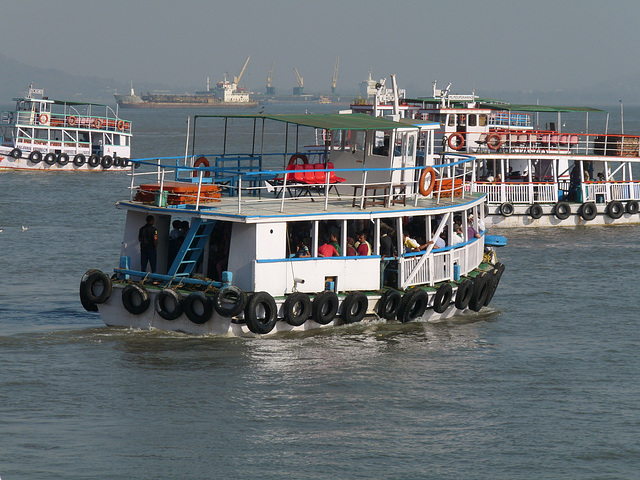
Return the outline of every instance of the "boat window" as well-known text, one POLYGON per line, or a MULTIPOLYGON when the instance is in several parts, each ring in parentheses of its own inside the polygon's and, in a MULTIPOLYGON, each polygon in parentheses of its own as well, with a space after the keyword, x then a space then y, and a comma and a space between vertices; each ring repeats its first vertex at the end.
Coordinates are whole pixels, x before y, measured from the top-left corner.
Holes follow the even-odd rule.
POLYGON ((300 222, 289 222, 287 225, 287 240, 288 244, 286 250, 289 254, 289 256, 299 257, 301 258, 311 256, 312 244, 312 226, 311 222, 305 221, 300 222))
MULTIPOLYGON (((374 229, 374 224, 370 221, 366 219, 359 219, 357 220, 351 220, 347 221, 347 246, 345 254, 347 256, 352 256, 356 254, 360 245, 360 237, 363 232, 366 236, 366 241, 373 247, 374 229)), ((362 253, 363 249, 360 250, 362 253)))
POLYGON ((342 221, 330 220, 328 221, 320 221, 318 224, 318 245, 322 245, 324 241, 335 247, 340 257, 343 255, 343 249, 341 243, 342 221))
POLYGON ((407 153, 406 151, 407 156, 412 157, 414 156, 415 136, 414 134, 409 134, 408 136, 407 149, 407 153))
POLYGON ((35 132, 35 138, 41 140, 46 140, 48 139, 47 130, 45 129, 36 129, 35 132))
POLYGON ((89 134, 90 133, 81 131, 82 132, 79 132, 78 138, 79 142, 88 143, 89 141, 89 134))
POLYGON ((468 125, 471 126, 476 126, 477 122, 477 115, 475 114, 469 114, 468 117, 468 125))
POLYGON ((487 124, 487 115, 485 114, 480 114, 479 116, 479 120, 478 125, 481 126, 486 126, 487 124))
POLYGON ((448 126, 455 126, 455 114, 449 114, 448 117, 448 126))
POLYGON ((466 120, 467 122, 466 115, 464 114, 459 114, 458 117, 458 126, 466 126, 466 120))
POLYGON ((373 151, 372 153, 375 155, 388 156, 389 152, 390 136, 389 132, 376 131, 375 135, 375 139, 373 151))

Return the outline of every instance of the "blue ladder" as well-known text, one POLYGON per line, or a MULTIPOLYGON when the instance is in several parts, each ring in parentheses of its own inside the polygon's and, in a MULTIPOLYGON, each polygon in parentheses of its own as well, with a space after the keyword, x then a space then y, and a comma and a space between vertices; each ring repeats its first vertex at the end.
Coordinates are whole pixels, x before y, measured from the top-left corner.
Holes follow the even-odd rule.
POLYGON ((209 237, 217 221, 203 221, 199 218, 195 218, 192 222, 191 226, 167 274, 172 277, 187 277, 191 275, 201 257, 204 250, 209 240, 209 237))

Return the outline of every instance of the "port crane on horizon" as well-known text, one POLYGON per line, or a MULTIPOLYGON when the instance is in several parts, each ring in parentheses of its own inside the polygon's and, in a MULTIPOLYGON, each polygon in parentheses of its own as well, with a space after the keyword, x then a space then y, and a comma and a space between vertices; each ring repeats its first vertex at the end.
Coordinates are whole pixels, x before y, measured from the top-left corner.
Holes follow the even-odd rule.
POLYGON ((296 67, 293 67, 296 77, 297 85, 298 86, 293 88, 293 95, 302 95, 304 86, 303 83, 303 78, 299 73, 296 67))

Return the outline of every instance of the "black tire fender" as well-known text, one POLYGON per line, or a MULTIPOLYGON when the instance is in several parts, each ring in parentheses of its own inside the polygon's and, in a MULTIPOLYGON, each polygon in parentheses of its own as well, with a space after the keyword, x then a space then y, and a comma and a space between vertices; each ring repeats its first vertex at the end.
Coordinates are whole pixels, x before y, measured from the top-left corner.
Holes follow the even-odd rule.
POLYGON ((363 292, 355 291, 349 293, 342 303, 342 308, 341 315, 345 323, 355 323, 361 321, 365 316, 368 309, 368 297, 363 292))
POLYGON ((561 201, 557 203, 556 204, 554 208, 554 213, 557 218, 561 220, 567 219, 571 214, 571 208, 568 202, 561 201))
POLYGON ((111 168, 113 165, 113 159, 111 156, 107 155, 106 155, 102 158, 100 163, 105 170, 111 168))
POLYGON ((508 202, 506 202, 500 205, 500 212, 504 217, 508 217, 514 214, 514 207, 512 203, 508 202))
POLYGON ((88 165, 91 167, 96 167, 100 165, 100 158, 98 154, 93 154, 89 157, 88 161, 88 165))
POLYGON ((433 310, 437 313, 444 313, 448 308, 453 296, 453 290, 452 286, 448 283, 444 283, 439 287, 434 296, 433 306, 433 310))
POLYGON ((130 313, 134 315, 139 315, 145 312, 150 307, 150 297, 149 293, 145 287, 138 283, 131 283, 124 288, 121 295, 122 303, 125 309, 130 313))
POLYGON ((624 208, 621 202, 616 200, 611 202, 607 206, 607 215, 613 219, 617 219, 621 218, 624 212, 624 208))
POLYGON ((57 157, 57 163, 62 166, 67 165, 69 162, 69 156, 67 153, 61 152, 57 157))
POLYGON ((78 167, 80 167, 84 165, 86 161, 86 158, 84 154, 78 153, 80 154, 76 154, 73 159, 73 164, 78 167))
POLYGON ((541 218, 543 214, 543 210, 542 206, 536 203, 535 203, 530 206, 529 210, 529 214, 533 219, 537 219, 541 218))
POLYGON ((235 286, 227 286, 216 291, 213 297, 213 306, 217 313, 224 317, 234 317, 244 310, 247 300, 245 292, 235 286))
POLYGON ((183 304, 184 312, 191 322, 200 325, 206 323, 211 318, 214 309, 212 300, 203 293, 205 292, 197 291, 189 294, 183 304))
POLYGON ((245 322, 250 331, 256 334, 267 334, 275 327, 277 320, 277 307, 274 299, 268 292, 257 292, 250 295, 245 310, 245 322))
POLYGON ((501 263, 496 263, 493 270, 489 273, 490 279, 490 288, 484 302, 484 306, 488 306, 490 303, 495 293, 499 283, 502 275, 506 267, 501 263))
POLYGON ((15 159, 20 159, 22 156, 22 152, 20 148, 14 148, 9 155, 15 159))
MULTIPOLYGON (((87 306, 96 305, 106 302, 112 293, 112 283, 110 278, 103 272, 99 270, 93 269, 86 272, 83 276, 80 283, 80 296, 82 304, 87 308, 87 306)), ((97 311, 95 310, 87 310, 90 311, 97 311)))
POLYGON ((169 288, 165 288, 157 294, 155 300, 154 304, 156 312, 163 318, 167 320, 174 320, 181 316, 184 312, 183 301, 183 296, 176 290, 169 288))
POLYGON ((44 162, 49 165, 54 165, 56 162, 56 156, 54 153, 48 152, 44 157, 44 162))
POLYGON ((402 299, 402 295, 398 290, 389 289, 384 292, 378 301, 377 310, 378 315, 382 318, 389 320, 396 318, 402 299))
POLYGON ((313 320, 322 325, 327 325, 333 320, 337 312, 339 304, 339 301, 336 293, 332 291, 323 291, 316 295, 312 302, 312 316, 313 320))
POLYGON ((32 163, 37 164, 41 162, 42 160, 42 153, 39 151, 35 150, 31 152, 29 156, 29 159, 32 163))
POLYGON ((398 320, 403 323, 406 323, 421 317, 424 313, 428 305, 428 295, 422 288, 414 288, 403 296, 397 315, 398 320))
POLYGON ((627 213, 632 215, 637 214, 640 210, 640 205, 638 201, 634 200, 629 200, 626 205, 626 211, 627 213))
POLYGON ((286 298, 282 308, 283 310, 283 318, 289 325, 296 326, 300 326, 304 324, 311 315, 312 307, 310 298, 307 294, 300 292, 294 292, 286 298))
POLYGON ((473 294, 469 303, 469 308, 474 311, 477 312, 481 310, 483 306, 491 287, 490 282, 490 278, 487 273, 484 272, 474 278, 473 294))
MULTIPOLYGON (((586 202, 581 205, 580 210, 580 214, 582 218, 586 221, 592 220, 596 217, 597 213, 597 208, 595 202, 586 202)), ((622 210, 622 206, 620 203, 620 207, 622 210)))
POLYGON ((472 297, 473 293, 473 286, 474 284, 472 280, 467 279, 458 285, 455 297, 455 305, 457 309, 463 310, 467 308, 472 297))

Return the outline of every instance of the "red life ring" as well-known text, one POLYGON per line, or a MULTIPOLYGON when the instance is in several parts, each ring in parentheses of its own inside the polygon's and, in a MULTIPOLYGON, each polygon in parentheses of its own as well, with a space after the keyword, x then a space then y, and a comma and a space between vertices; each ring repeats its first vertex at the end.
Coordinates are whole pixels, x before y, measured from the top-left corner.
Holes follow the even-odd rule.
POLYGON ((436 179, 436 172, 433 168, 429 166, 424 169, 420 177, 419 184, 419 192, 424 196, 428 196, 433 190, 435 185, 436 179), (425 189, 425 182, 427 174, 431 175, 428 187, 425 189))
POLYGON ((67 122, 70 126, 74 126, 76 124, 77 120, 75 116, 70 116, 67 118, 67 122))
POLYGON ((500 135, 493 133, 488 136, 486 140, 486 143, 489 149, 494 151, 498 150, 501 146, 502 141, 500 135))
MULTIPOLYGON (((195 160, 194 167, 195 168, 202 166, 205 167, 209 167, 210 165, 206 157, 202 156, 195 160)), ((211 172, 209 171, 205 171, 203 176, 206 177, 210 177, 211 172)), ((193 171, 193 177, 198 177, 198 174, 199 175, 197 171, 193 171)))
POLYGON ((456 151, 457 151, 461 150, 464 146, 465 143, 465 139, 462 133, 458 132, 456 132, 449 136, 448 140, 448 144, 450 148, 456 151), (458 140, 454 143, 453 141, 454 139, 458 140))
POLYGON ((303 164, 307 164, 308 162, 308 158, 306 155, 302 154, 296 154, 292 155, 289 161, 288 165, 293 165, 297 159, 301 159, 303 162, 303 164))
POLYGON ((122 120, 118 120, 117 123, 117 128, 122 131, 124 128, 124 121, 122 120))
POLYGON ((44 113, 41 113, 39 117, 39 123, 42 124, 48 124, 49 120, 49 118, 48 114, 44 113))

